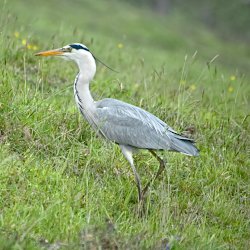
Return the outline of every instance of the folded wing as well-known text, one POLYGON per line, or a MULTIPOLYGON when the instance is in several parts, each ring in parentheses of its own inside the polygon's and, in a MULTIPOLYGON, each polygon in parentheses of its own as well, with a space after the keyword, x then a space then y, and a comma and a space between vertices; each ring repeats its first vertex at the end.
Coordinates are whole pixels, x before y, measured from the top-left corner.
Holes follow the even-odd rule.
POLYGON ((106 138, 119 144, 132 146, 133 147, 144 149, 155 149, 157 150, 162 149, 181 152, 182 153, 190 155, 198 155, 198 149, 194 146, 194 142, 192 139, 186 138, 176 133, 174 130, 161 120, 152 114, 140 108, 118 100, 106 98, 96 103, 96 113, 98 120, 98 129, 106 138))

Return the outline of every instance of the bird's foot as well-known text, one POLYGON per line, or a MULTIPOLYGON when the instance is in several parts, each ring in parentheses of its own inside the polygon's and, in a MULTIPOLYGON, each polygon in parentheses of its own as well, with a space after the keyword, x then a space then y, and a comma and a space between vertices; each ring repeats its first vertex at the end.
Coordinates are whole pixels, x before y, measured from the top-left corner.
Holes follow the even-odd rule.
POLYGON ((147 195, 146 195, 148 187, 146 190, 145 187, 141 193, 140 191, 140 194, 138 196, 138 204, 137 211, 138 217, 143 217, 146 213, 146 207, 147 195))

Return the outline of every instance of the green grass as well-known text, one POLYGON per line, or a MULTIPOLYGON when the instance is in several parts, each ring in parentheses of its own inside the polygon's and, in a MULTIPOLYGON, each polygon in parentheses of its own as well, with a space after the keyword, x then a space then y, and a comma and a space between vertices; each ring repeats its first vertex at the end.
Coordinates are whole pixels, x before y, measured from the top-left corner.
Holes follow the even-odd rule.
MULTIPOLYGON (((178 12, 166 17, 158 17, 145 9, 138 10, 118 1, 61 1, 28 1, 24 4, 20 1, 8 1, 0 6, 0 144, 0 249, 116 249, 164 249, 168 246, 174 249, 249 249, 249 157, 246 152, 249 145, 249 66, 249 46, 220 40, 199 24, 188 21, 178 12), (114 73, 99 65, 95 79, 91 87, 95 98, 112 97, 143 107, 158 116, 180 132, 191 130, 201 152, 200 158, 192 158, 179 154, 167 152, 161 155, 168 160, 168 166, 161 179, 152 184, 146 204, 145 215, 139 219, 137 215, 137 193, 132 171, 116 145, 110 145, 98 138, 80 115, 75 106, 72 85, 77 70, 72 63, 51 59, 34 58, 34 51, 21 44, 23 39, 43 50, 62 46, 72 42, 84 42, 97 56, 121 73, 114 73), (19 32, 19 38, 14 36, 14 32, 19 32), (123 48, 118 48, 119 43, 123 44, 123 48)), ((143 151, 135 157, 138 170, 144 184, 156 172, 158 165, 148 152, 143 151)))

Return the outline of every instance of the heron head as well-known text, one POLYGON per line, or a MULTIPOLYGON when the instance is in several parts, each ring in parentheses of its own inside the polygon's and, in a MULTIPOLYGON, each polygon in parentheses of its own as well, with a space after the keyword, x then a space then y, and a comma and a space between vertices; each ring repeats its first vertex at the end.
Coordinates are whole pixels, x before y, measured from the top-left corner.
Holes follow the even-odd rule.
POLYGON ((64 59, 74 61, 78 66, 81 72, 82 71, 86 71, 88 75, 92 76, 90 77, 91 79, 94 75, 96 70, 95 58, 86 46, 80 43, 74 43, 65 46, 61 48, 45 51, 40 52, 34 55, 39 56, 54 56, 61 57, 64 59))
POLYGON ((85 45, 78 43, 73 43, 57 49, 39 52, 40 53, 34 54, 37 56, 58 56, 68 60, 72 60, 77 62, 79 59, 83 59, 87 57, 93 57, 93 56, 89 50, 85 45))

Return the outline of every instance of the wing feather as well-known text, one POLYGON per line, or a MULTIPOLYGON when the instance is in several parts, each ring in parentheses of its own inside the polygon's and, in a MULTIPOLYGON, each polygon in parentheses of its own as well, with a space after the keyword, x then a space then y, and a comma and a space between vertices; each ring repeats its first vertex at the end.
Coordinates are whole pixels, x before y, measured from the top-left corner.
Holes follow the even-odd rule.
POLYGON ((119 144, 130 145, 138 148, 159 149, 167 149, 171 150, 171 138, 169 134, 177 133, 165 123, 155 116, 148 112, 138 107, 114 99, 110 99, 106 98, 96 103, 97 110, 97 114, 99 122, 99 130, 109 139, 119 144))

